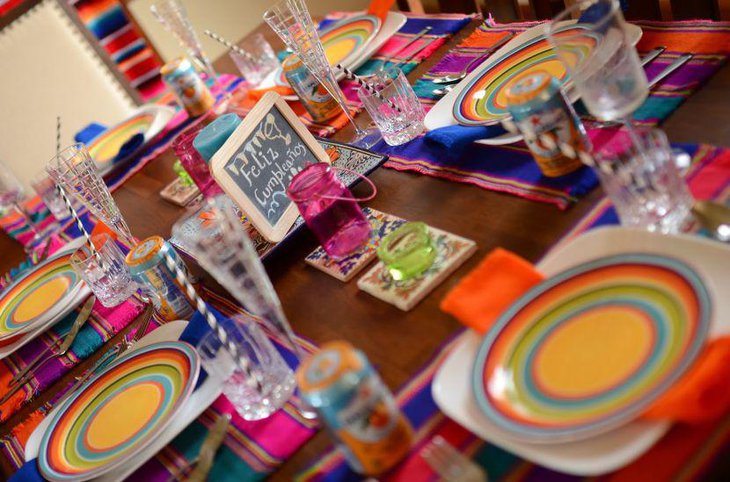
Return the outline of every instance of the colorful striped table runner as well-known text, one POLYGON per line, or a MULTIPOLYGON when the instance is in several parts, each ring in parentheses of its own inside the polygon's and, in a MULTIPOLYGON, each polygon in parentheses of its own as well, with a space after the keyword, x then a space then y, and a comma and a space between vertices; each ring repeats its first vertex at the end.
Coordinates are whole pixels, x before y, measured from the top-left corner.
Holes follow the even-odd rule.
MULTIPOLYGON (((634 462, 617 471, 603 476, 586 478, 568 475, 526 461, 473 435, 465 428, 447 418, 437 407, 431 395, 431 382, 438 368, 454 346, 460 331, 439 350, 432 360, 397 392, 398 402, 416 429, 416 442, 410 457, 392 472, 377 478, 381 482, 415 482, 439 480, 418 454, 423 446, 436 435, 441 435, 461 451, 473 458, 488 471, 489 481, 530 482, 633 482, 646 481, 659 482, 701 480, 730 446, 730 414, 718 422, 696 425, 676 425, 650 450, 634 462)), ((701 145, 682 145, 693 157, 693 166, 687 176, 691 190, 697 199, 730 200, 730 149, 701 145)), ((297 480, 308 482, 334 482, 360 480, 347 466, 339 453, 332 450, 300 474, 297 480)), ((568 239, 596 226, 616 223, 617 219, 610 204, 603 200, 564 237, 568 239)))
MULTIPOLYGON (((475 185, 484 189, 508 193, 536 201, 550 203, 564 209, 598 185, 597 177, 587 169, 559 178, 547 178, 542 175, 523 144, 496 147, 473 144, 458 159, 449 159, 425 144, 421 136, 407 145, 396 147, 380 144, 373 149, 391 157, 384 166, 403 171, 409 171, 462 183, 475 185)), ((642 107, 636 112, 635 117, 641 124, 656 125, 666 118, 718 71, 730 54, 730 23, 699 20, 682 22, 638 22, 644 33, 637 47, 642 54, 662 44, 668 49, 646 69, 650 79, 682 53, 689 52, 695 54, 694 58, 656 87, 642 107)), ((436 87, 429 79, 436 75, 458 72, 474 58, 499 40, 507 32, 519 33, 537 24, 533 22, 499 24, 490 19, 473 33, 414 84, 414 89, 428 110, 437 100, 431 91, 436 87)))

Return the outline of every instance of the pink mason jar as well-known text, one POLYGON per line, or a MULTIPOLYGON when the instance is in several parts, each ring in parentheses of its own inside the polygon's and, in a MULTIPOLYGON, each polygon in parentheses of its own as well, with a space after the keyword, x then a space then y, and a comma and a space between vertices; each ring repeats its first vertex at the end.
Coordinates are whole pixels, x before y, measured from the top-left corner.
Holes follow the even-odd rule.
POLYGON ((172 144, 172 148, 176 155, 180 160, 182 165, 201 192, 206 197, 212 197, 223 192, 219 185, 214 181, 207 164, 193 145, 194 139, 205 126, 202 122, 178 134, 172 144))
MULTIPOLYGON (((332 166, 323 162, 309 165, 293 178, 287 190, 287 195, 297 206, 308 227, 317 238, 328 255, 334 259, 341 259, 356 252, 369 241, 371 233, 371 225, 350 191, 337 177, 332 166)), ((375 192, 375 187, 370 181, 363 177, 372 187, 375 192)), ((368 200, 374 197, 375 193, 369 197, 361 200, 368 200)))

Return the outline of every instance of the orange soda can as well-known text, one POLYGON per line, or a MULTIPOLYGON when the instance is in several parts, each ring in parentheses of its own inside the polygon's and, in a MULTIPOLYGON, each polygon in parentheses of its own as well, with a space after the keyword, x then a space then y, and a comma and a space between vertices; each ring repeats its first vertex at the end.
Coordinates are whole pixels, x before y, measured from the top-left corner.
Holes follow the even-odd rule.
POLYGON ((303 398, 316 409, 320 417, 353 470, 365 475, 376 476, 390 469, 406 456, 412 445, 413 429, 400 410, 391 393, 374 370, 363 353, 345 341, 335 341, 324 344, 321 349, 301 364, 296 373, 297 382, 303 398))
POLYGON ((571 105, 562 94, 558 80, 546 71, 538 69, 519 76, 511 82, 506 91, 506 102, 514 123, 525 138, 526 143, 543 174, 549 177, 558 177, 572 172, 583 166, 577 154, 572 158, 564 154, 559 144, 567 145, 574 152, 587 151, 580 122, 571 105), (545 143, 545 137, 549 137, 553 142, 545 143))
POLYGON ((202 79, 195 70, 190 60, 184 57, 178 57, 161 67, 160 73, 164 81, 175 93, 178 99, 191 117, 196 117, 204 114, 210 110, 215 104, 215 98, 202 79))

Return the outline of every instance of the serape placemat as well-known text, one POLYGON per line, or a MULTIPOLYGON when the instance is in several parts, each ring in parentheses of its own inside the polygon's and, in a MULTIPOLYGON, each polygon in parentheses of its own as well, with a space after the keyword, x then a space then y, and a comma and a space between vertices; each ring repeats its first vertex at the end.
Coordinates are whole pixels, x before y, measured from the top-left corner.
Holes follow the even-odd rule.
MULTIPOLYGON (((166 447, 154 456, 126 480, 153 482, 163 482, 189 472, 201 445, 209 429, 220 415, 231 413, 233 417, 222 446, 217 452, 214 465, 209 475, 209 480, 238 482, 262 480, 295 452, 317 432, 317 422, 302 418, 295 407, 301 403, 295 396, 283 408, 269 418, 254 422, 247 422, 237 415, 234 408, 225 396, 221 396, 195 421, 182 432, 166 447)), ((24 446, 31 433, 55 405, 51 401, 34 413, 20 426, 16 427, 10 434, 0 439, 0 452, 18 469, 24 464, 24 446)), ((200 293, 207 302, 224 316, 250 315, 231 301, 202 288, 200 293)), ((289 364, 293 366, 297 363, 294 356, 276 336, 264 329, 289 364)), ((314 351, 315 345, 299 337, 297 344, 307 352, 314 351)))
MULTIPOLYGON (((403 171, 409 171, 462 183, 471 184, 485 189, 508 193, 536 201, 551 203, 563 210, 598 184, 596 176, 589 170, 585 169, 560 178, 547 178, 542 175, 523 143, 507 146, 486 146, 472 143, 458 159, 450 159, 426 145, 422 136, 406 145, 395 147, 379 144, 373 150, 391 156, 384 166, 403 171)), ((652 90, 649 98, 635 114, 635 118, 640 124, 655 125, 664 120, 719 70, 730 54, 730 23, 699 20, 675 22, 636 22, 644 31, 637 48, 642 55, 660 45, 667 46, 667 50, 647 67, 649 80, 684 52, 694 53, 692 60, 676 71, 652 90)), ((413 85, 414 89, 428 110, 438 101, 431 91, 438 86, 430 81, 434 76, 458 72, 472 60, 498 41, 507 32, 520 33, 537 24, 533 22, 499 24, 489 19, 413 85)))
MULTIPOLYGON (((439 350, 434 358, 397 392, 397 400, 418 433, 411 455, 391 472, 377 478, 381 482, 406 482, 436 481, 440 478, 432 472, 419 454, 424 445, 436 435, 441 435, 463 453, 471 457, 487 471, 490 481, 529 482, 636 482, 649 480, 656 482, 702 480, 730 444, 730 413, 719 421, 697 425, 676 424, 655 446, 635 461, 620 470, 598 477, 579 477, 558 472, 532 463, 480 439, 458 424, 447 418, 437 407, 431 395, 431 384, 436 371, 455 344, 460 331, 439 350)), ((693 195, 700 199, 727 200, 730 196, 730 149, 701 145, 683 145, 693 156, 693 165, 687 176, 693 195)), ((347 466, 339 452, 331 450, 302 473, 297 480, 308 482, 335 482, 361 480, 347 466)), ((616 223, 617 219, 609 202, 602 202, 566 235, 566 240, 596 226, 616 223)))

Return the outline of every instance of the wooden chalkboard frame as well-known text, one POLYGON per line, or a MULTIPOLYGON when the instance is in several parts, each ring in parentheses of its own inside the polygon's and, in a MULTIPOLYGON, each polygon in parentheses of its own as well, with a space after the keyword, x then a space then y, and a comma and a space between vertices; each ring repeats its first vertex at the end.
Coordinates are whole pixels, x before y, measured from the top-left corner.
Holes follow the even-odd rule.
POLYGON ((270 223, 265 213, 261 212, 255 203, 237 184, 235 180, 225 167, 229 160, 238 153, 241 147, 249 137, 259 126, 269 112, 276 109, 290 126, 299 139, 316 157, 319 162, 330 163, 330 158, 319 143, 284 100, 276 92, 270 91, 263 96, 225 143, 216 153, 210 161, 211 174, 227 195, 239 206, 262 236, 271 242, 278 242, 283 239, 296 220, 299 214, 295 204, 290 201, 284 213, 274 225, 270 223))

